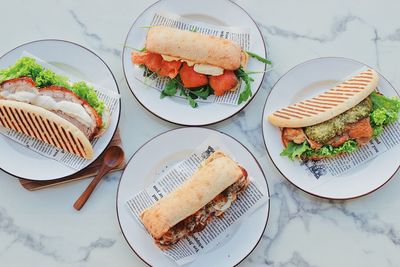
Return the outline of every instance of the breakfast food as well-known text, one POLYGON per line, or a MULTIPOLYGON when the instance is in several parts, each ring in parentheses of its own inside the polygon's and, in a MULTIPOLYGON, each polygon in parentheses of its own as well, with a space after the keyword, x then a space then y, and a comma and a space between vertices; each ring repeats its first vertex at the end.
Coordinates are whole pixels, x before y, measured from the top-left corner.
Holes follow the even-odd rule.
POLYGON ((400 110, 400 100, 396 98, 388 98, 376 91, 379 78, 378 74, 372 69, 368 69, 341 83, 316 97, 296 103, 276 111, 269 115, 268 119, 271 124, 281 128, 282 140, 285 148, 281 154, 292 159, 296 158, 317 160, 329 157, 334 157, 346 153, 351 153, 361 146, 366 144, 373 138, 382 133, 384 126, 396 121, 400 110))
POLYGON ((236 200, 238 194, 245 190, 249 183, 247 172, 235 162, 221 151, 215 151, 208 159, 204 161, 201 167, 184 183, 168 195, 162 198, 152 206, 141 213, 140 217, 144 226, 154 239, 156 244, 162 249, 166 249, 176 243, 180 240, 192 234, 203 230, 214 217, 222 215, 231 205, 232 202, 236 200))
POLYGON ((104 103, 98 99, 92 87, 88 86, 85 82, 69 83, 67 78, 60 76, 36 63, 35 59, 28 57, 23 57, 17 61, 15 65, 0 71, 0 125, 25 134, 84 158, 91 159, 93 155, 93 149, 90 141, 104 132, 108 124, 104 103))
POLYGON ((235 91, 240 87, 240 79, 245 80, 246 84, 245 88, 240 97, 239 102, 245 101, 251 94, 250 81, 252 80, 244 70, 246 67, 250 56, 255 57, 265 63, 268 61, 250 52, 243 51, 238 44, 230 40, 200 33, 162 26, 154 26, 149 29, 146 39, 145 48, 140 51, 134 51, 131 55, 132 64, 143 66, 147 72, 163 77, 167 77, 170 79, 161 94, 162 97, 175 95, 178 89, 181 89, 181 95, 185 95, 193 107, 197 106, 193 100, 199 97, 205 99, 211 94, 218 96, 222 96, 228 92, 235 91))

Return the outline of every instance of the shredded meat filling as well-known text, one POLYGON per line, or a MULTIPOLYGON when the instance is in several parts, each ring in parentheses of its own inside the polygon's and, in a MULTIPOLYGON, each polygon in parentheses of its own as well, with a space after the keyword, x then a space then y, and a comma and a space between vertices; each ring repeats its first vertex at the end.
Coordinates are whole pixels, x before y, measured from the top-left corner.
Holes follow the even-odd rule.
POLYGON ((169 246, 174 244, 184 237, 203 230, 211 220, 213 216, 220 216, 230 207, 232 202, 237 199, 237 194, 243 191, 248 186, 249 182, 247 175, 244 175, 240 180, 230 186, 208 203, 202 208, 192 215, 186 218, 174 226, 158 240, 155 241, 162 246, 169 246))

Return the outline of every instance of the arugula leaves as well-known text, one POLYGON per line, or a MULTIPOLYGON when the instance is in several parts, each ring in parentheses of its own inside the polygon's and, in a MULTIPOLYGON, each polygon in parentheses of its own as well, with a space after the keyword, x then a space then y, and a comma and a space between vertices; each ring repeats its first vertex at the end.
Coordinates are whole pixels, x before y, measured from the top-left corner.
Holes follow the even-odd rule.
POLYGON ((273 63, 267 59, 264 58, 256 54, 249 51, 246 51, 247 54, 251 57, 256 59, 261 62, 265 64, 267 64, 271 65, 273 63))
POLYGON ((248 73, 244 70, 242 66, 237 70, 235 72, 236 76, 240 79, 242 79, 245 83, 244 90, 240 93, 238 101, 238 104, 240 104, 245 101, 250 97, 252 96, 251 86, 251 82, 255 80, 254 79, 250 77, 248 73))
POLYGON ((174 96, 177 92, 177 88, 178 90, 179 85, 178 81, 175 79, 169 79, 164 88, 161 92, 160 97, 161 98, 163 98, 167 96, 174 96))
POLYGON ((160 98, 163 98, 167 96, 172 96, 176 95, 179 91, 180 96, 184 96, 188 101, 189 105, 193 108, 194 108, 198 107, 198 103, 194 100, 199 98, 203 99, 207 99, 209 95, 213 94, 213 92, 212 88, 208 85, 203 86, 201 87, 188 89, 184 88, 179 76, 179 75, 174 78, 168 80, 163 90, 161 91, 160 98))

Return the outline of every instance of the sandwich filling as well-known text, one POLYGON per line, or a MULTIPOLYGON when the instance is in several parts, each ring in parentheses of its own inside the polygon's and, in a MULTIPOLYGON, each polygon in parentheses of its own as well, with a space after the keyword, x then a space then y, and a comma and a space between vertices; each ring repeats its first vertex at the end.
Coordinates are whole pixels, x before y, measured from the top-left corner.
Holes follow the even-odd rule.
POLYGON ((172 79, 179 77, 184 87, 190 89, 196 88, 208 85, 211 87, 215 95, 220 96, 229 91, 237 89, 239 81, 233 70, 225 70, 217 66, 206 64, 196 64, 190 61, 182 59, 178 59, 167 57, 157 53, 145 52, 133 52, 131 58, 133 64, 142 65, 152 72, 157 74, 162 77, 168 77, 172 79))
POLYGON ((400 100, 396 98, 388 98, 378 93, 374 92, 355 106, 343 113, 327 121, 311 126, 300 128, 282 128, 282 141, 285 147, 281 154, 283 156, 287 156, 291 159, 297 158, 318 160, 323 158, 336 156, 345 153, 350 153, 354 151, 359 147, 369 142, 372 138, 376 137, 383 131, 383 127, 397 120, 400 109, 400 100))
POLYGON ((245 175, 236 182, 227 188, 213 199, 209 202, 202 208, 195 213, 188 217, 183 220, 172 227, 160 238, 155 240, 157 244, 161 247, 167 247, 172 245, 176 243, 181 239, 187 236, 192 234, 203 230, 211 220, 215 216, 220 216, 231 206, 232 202, 237 199, 237 195, 245 190, 249 183, 249 180, 245 170, 241 169, 245 175))
POLYGON ((42 88, 37 88, 35 83, 30 77, 22 77, 4 81, 0 85, 0 99, 11 100, 34 105, 55 113, 72 123, 82 131, 89 140, 92 140, 94 136, 98 133, 102 125, 102 119, 94 108, 92 107, 84 100, 71 91, 61 86, 50 86, 42 88))

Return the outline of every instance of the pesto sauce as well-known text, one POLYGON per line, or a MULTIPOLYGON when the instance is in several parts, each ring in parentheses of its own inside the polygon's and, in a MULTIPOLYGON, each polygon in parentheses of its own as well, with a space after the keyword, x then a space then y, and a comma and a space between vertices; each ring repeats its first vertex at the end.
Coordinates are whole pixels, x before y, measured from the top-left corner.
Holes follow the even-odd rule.
POLYGON ((310 126, 305 128, 305 132, 308 137, 312 140, 322 144, 326 143, 338 134, 341 134, 344 130, 347 124, 354 123, 364 118, 368 117, 372 109, 372 102, 369 96, 367 98, 352 108, 341 114, 329 120, 316 125, 310 126))

